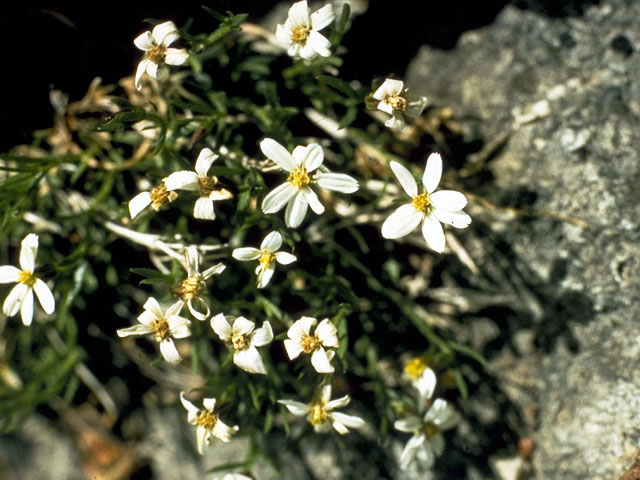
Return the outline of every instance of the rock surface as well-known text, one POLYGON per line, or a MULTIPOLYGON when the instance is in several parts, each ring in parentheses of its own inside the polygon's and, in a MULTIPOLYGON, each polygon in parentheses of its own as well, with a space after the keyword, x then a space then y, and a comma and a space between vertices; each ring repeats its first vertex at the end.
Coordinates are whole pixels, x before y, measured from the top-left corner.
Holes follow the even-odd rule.
MULTIPOLYGON (((518 317, 507 326, 511 346, 490 361, 507 395, 531 418, 535 444, 532 460, 536 479, 620 479, 640 452, 640 373, 637 368, 640 351, 640 300, 640 208, 640 122, 640 19, 635 1, 605 0, 589 7, 578 17, 552 18, 508 5, 491 26, 464 34, 452 52, 423 47, 409 68, 406 80, 418 94, 427 96, 434 105, 451 107, 463 127, 465 146, 482 140, 485 146, 508 133, 505 144, 497 148, 479 175, 470 177, 462 185, 493 203, 541 212, 552 211, 586 222, 586 229, 554 214, 527 218, 485 208, 473 201, 475 236, 484 228, 484 238, 510 259, 510 278, 518 278, 519 305, 512 306, 518 317), (534 337, 530 348, 517 346, 530 334, 534 337), (525 411, 533 400, 534 414, 525 411), (512 389, 514 377, 522 383, 512 389)), ((463 242, 472 243, 471 235, 461 235, 463 242)), ((487 251, 475 249, 476 259, 487 251)))

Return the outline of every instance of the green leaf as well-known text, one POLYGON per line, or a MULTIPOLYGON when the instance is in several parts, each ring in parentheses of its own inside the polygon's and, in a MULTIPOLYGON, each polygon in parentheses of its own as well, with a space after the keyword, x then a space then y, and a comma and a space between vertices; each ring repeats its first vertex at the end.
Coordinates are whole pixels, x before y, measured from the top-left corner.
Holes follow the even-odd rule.
POLYGON ((139 284, 151 284, 158 283, 171 284, 175 283, 173 276, 163 274, 155 270, 143 268, 129 268, 130 272, 145 277, 139 284))
POLYGON ((487 368, 488 366, 487 360, 478 352, 472 348, 466 345, 460 344, 456 342, 448 342, 449 347, 453 350, 477 361, 483 368, 487 368))
POLYGON ((347 110, 347 112, 345 115, 341 120, 339 124, 338 129, 342 129, 348 127, 356 118, 358 113, 358 109, 353 107, 352 107, 347 110))
POLYGON ((453 369, 453 375, 454 381, 463 399, 466 399, 468 396, 468 389, 466 383, 459 369, 453 369))
POLYGON ((356 91, 345 81, 333 76, 325 75, 320 75, 318 78, 321 82, 334 88, 344 93, 350 98, 355 99, 359 99, 360 97, 356 91))

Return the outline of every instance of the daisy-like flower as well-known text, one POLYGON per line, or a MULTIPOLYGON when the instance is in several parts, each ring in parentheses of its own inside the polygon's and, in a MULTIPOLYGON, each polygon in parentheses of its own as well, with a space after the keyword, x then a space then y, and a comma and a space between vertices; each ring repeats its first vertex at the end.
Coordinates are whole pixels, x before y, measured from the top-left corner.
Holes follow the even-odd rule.
POLYGON ((10 291, 3 304, 3 312, 8 318, 20 311, 23 324, 28 327, 32 322, 34 302, 33 297, 34 290, 44 311, 48 314, 52 314, 55 309, 55 301, 52 293, 46 283, 34 275, 35 263, 38 247, 38 235, 31 233, 22 240, 19 258, 20 269, 10 265, 0 266, 0 283, 18 283, 10 291))
POLYGON ((210 308, 208 303, 203 296, 206 286, 206 280, 216 274, 220 274, 225 270, 226 266, 221 263, 215 265, 202 272, 199 271, 199 254, 195 246, 190 246, 185 251, 185 255, 187 267, 187 277, 173 287, 172 292, 175 296, 185 302, 191 314, 198 320, 204 320, 210 315, 210 308), (195 307, 196 300, 204 308, 204 312, 200 312, 195 307))
POLYGON ((163 182, 147 191, 138 194, 130 200, 128 205, 131 218, 133 219, 143 210, 150 205, 157 212, 164 205, 173 202, 179 195, 175 192, 168 190, 166 184, 163 182))
POLYGON ((161 68, 163 64, 174 65, 184 65, 188 60, 188 52, 184 49, 169 48, 170 45, 179 38, 179 33, 175 25, 172 21, 168 21, 155 26, 152 31, 147 31, 138 36, 134 41, 136 47, 145 52, 144 58, 140 62, 137 68, 135 78, 135 85, 138 90, 142 88, 141 80, 144 73, 155 79, 161 78, 164 74, 164 70, 161 68))
POLYGON ((273 334, 271 326, 269 322, 265 321, 260 329, 255 329, 255 323, 243 317, 226 316, 221 313, 212 318, 210 323, 213 330, 228 347, 234 350, 233 360, 236 365, 246 371, 259 374, 266 374, 266 369, 262 359, 256 347, 260 347, 269 344, 273 339, 273 334))
POLYGON ((219 156, 215 154, 208 148, 203 148, 196 161, 195 167, 195 171, 179 171, 173 173, 163 180, 168 190, 172 191, 177 189, 197 191, 200 197, 195 203, 194 212, 194 217, 200 219, 215 220, 215 215, 213 202, 216 201, 229 199, 233 197, 232 193, 225 189, 217 189, 218 178, 214 176, 208 176, 207 173, 213 163, 219 156))
POLYGON ((293 4, 289 10, 287 19, 284 24, 277 25, 275 35, 277 40, 287 51, 288 55, 305 59, 311 59, 317 56, 329 57, 331 53, 329 49, 330 43, 319 31, 331 24, 336 17, 331 5, 326 5, 312 14, 305 0, 293 4))
POLYGON ((459 417, 456 411, 444 399, 436 399, 426 412, 423 417, 412 415, 395 422, 394 426, 397 430, 413 434, 400 455, 400 465, 401 469, 407 469, 415 459, 424 469, 432 468, 436 457, 443 453, 445 444, 442 432, 452 428, 458 423, 459 417))
POLYGON ((260 147, 265 156, 273 161, 281 168, 289 173, 287 181, 276 188, 266 195, 262 203, 262 211, 268 214, 277 212, 287 205, 285 216, 286 225, 291 228, 295 228, 300 225, 306 214, 308 205, 317 214, 323 214, 324 208, 316 194, 310 187, 313 182, 321 188, 344 193, 354 193, 358 188, 358 182, 347 174, 318 172, 310 176, 322 164, 324 157, 322 147, 318 144, 311 144, 307 146, 297 146, 291 154, 281 145, 274 140, 268 138, 261 141, 260 147))
POLYGON ((436 386, 436 378, 435 374, 431 368, 429 368, 423 358, 419 357, 415 357, 406 363, 404 370, 404 374, 418 391, 421 399, 426 400, 430 399, 436 386))
POLYGON ((183 300, 179 300, 169 307, 164 312, 155 298, 151 297, 145 303, 143 307, 144 311, 138 317, 139 325, 117 330, 118 337, 126 337, 132 335, 140 335, 153 334, 155 340, 159 345, 160 351, 164 359, 171 364, 176 364, 180 362, 181 358, 173 342, 172 337, 177 339, 191 336, 190 327, 191 322, 187 319, 179 316, 184 304, 183 300))
POLYGON ((338 347, 337 328, 327 319, 322 320, 316 328, 314 334, 310 334, 310 328, 316 324, 317 319, 310 317, 302 317, 288 328, 287 334, 289 338, 284 340, 284 345, 288 355, 291 360, 295 359, 302 353, 311 354, 311 362, 313 366, 318 373, 333 373, 334 369, 330 362, 335 355, 335 351, 325 349, 338 347))
POLYGON ((402 237, 413 231, 422 222, 422 233, 428 246, 437 252, 443 252, 445 245, 445 238, 443 229, 440 222, 448 224, 456 228, 466 228, 471 222, 471 217, 461 210, 467 205, 466 197, 460 192, 449 190, 434 192, 440 180, 442 171, 442 160, 439 154, 433 153, 428 158, 422 181, 425 191, 418 194, 418 186, 411 173, 402 165, 394 161, 390 161, 390 166, 405 192, 412 199, 410 203, 401 206, 392 213, 385 221, 382 226, 382 237, 390 239, 394 239, 402 237))
POLYGON ((404 116, 415 117, 419 117, 425 107, 427 102, 427 98, 423 97, 410 101, 407 98, 408 89, 404 89, 404 84, 401 80, 386 79, 383 83, 373 94, 373 98, 379 101, 377 108, 393 117, 385 122, 385 126, 394 129, 400 128, 405 124, 404 116))
POLYGON ((230 427, 221 421, 218 416, 214 411, 216 400, 215 398, 204 398, 203 403, 204 409, 199 409, 192 403, 185 398, 185 392, 180 392, 180 398, 181 402, 188 413, 188 422, 193 425, 196 425, 196 435, 197 449, 200 454, 203 454, 203 446, 211 444, 211 436, 215 437, 224 442, 229 442, 233 434, 238 431, 239 427, 237 426, 230 427))
POLYGON ((260 249, 249 247, 237 248, 233 250, 232 256, 238 260, 243 261, 259 260, 259 264, 255 271, 257 275, 257 287, 262 288, 266 287, 270 281, 275 270, 275 262, 286 265, 296 261, 296 257, 289 253, 276 251, 282 246, 282 235, 275 231, 268 234, 261 243, 260 249))
POLYGON ((332 411, 347 406, 351 398, 347 395, 331 401, 331 385, 326 385, 316 393, 310 405, 291 400, 283 399, 277 402, 284 405, 293 415, 300 416, 306 416, 316 432, 321 433, 329 432, 331 425, 340 434, 345 434, 349 432, 348 428, 361 428, 365 423, 362 418, 332 411))

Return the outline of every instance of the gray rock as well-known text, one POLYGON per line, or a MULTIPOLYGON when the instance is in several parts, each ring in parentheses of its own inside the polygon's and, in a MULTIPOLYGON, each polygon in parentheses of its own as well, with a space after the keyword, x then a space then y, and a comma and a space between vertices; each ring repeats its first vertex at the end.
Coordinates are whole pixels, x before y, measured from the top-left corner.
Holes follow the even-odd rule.
MULTIPOLYGON (((638 157, 640 150, 640 53, 640 20, 637 1, 604 0, 580 17, 553 18, 508 6, 489 27, 464 34, 452 52, 423 47, 409 68, 406 82, 419 94, 427 96, 434 105, 451 107, 466 128, 467 142, 481 139, 487 143, 509 131, 507 143, 487 165, 492 182, 468 180, 470 190, 497 204, 519 203, 520 208, 554 212, 586 222, 586 229, 548 214, 532 218, 507 215, 484 209, 475 201, 470 207, 476 228, 460 234, 463 244, 484 233, 484 245, 497 241, 507 246, 510 265, 505 274, 521 283, 511 285, 516 291, 532 293, 529 309, 521 305, 522 321, 511 330, 534 329, 535 349, 519 348, 510 356, 534 386, 525 396, 504 390, 523 410, 533 394, 537 406, 533 465, 538 479, 618 479, 640 451, 640 374, 637 367, 640 356, 639 303, 640 279, 640 164, 638 157)), ((504 354, 495 357, 492 370, 502 382, 507 376, 504 354)), ((472 253, 487 267, 491 260, 481 248, 472 253)))

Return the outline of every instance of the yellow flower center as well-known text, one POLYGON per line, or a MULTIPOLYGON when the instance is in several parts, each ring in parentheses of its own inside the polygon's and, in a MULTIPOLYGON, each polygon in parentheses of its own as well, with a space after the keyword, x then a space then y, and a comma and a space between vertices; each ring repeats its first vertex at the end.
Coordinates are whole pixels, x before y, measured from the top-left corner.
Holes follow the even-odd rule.
POLYGON ((247 335, 238 333, 234 333, 231 338, 231 342, 235 350, 243 350, 249 347, 250 343, 248 340, 247 335))
POLYGON ((163 183, 151 189, 150 194, 151 201, 151 205, 154 210, 158 211, 161 206, 165 204, 169 203, 173 201, 178 197, 177 193, 172 191, 168 191, 164 183, 163 183))
POLYGON ((421 377, 425 370, 426 370, 427 366, 423 359, 416 357, 409 361, 405 366, 404 370, 407 375, 410 379, 415 381, 421 377))
POLYGON ((166 339, 170 336, 170 331, 168 322, 163 318, 156 321, 153 327, 154 329, 154 334, 155 340, 159 343, 166 339))
POLYGON ((147 50, 145 53, 146 58, 157 64, 163 62, 167 52, 167 48, 163 45, 156 45, 147 50))
POLYGON ((306 42, 310 31, 310 28, 307 26, 297 26, 292 29, 290 37, 292 42, 301 44, 306 42))
POLYGON ((204 176, 198 176, 198 180, 197 189, 201 196, 209 196, 210 193, 215 190, 215 186, 217 185, 218 181, 217 177, 213 176, 214 177, 204 176))
POLYGON ((181 298, 184 302, 195 299, 204 287, 204 283, 200 275, 192 277, 188 277, 174 286, 173 291, 174 296, 181 298))
POLYGON ((308 354, 313 352, 321 346, 321 342, 320 339, 313 335, 309 335, 303 334, 301 341, 301 347, 303 350, 303 352, 308 354))
POLYGON ((302 167, 297 167, 292 171, 290 173, 287 179, 287 181, 297 188, 303 188, 307 186, 310 182, 310 178, 306 168, 302 167))
POLYGON ((264 269, 268 268, 275 259, 275 255, 272 252, 268 251, 263 251, 260 256, 259 258, 259 262, 263 269, 264 269))
POLYGON ((33 286, 36 282, 37 278, 31 273, 27 271, 21 271, 18 275, 18 282, 21 283, 25 284, 30 287, 34 287, 33 286))
POLYGON ((416 210, 426 213, 429 213, 431 206, 431 202, 428 194, 425 192, 413 197, 412 204, 416 210))
POLYGON ((433 437, 437 434, 441 432, 440 431, 434 424, 430 423, 427 423, 423 425, 422 430, 425 435, 427 439, 429 439, 433 437))
POLYGON ((326 410, 322 404, 316 403, 311 406, 310 415, 310 422, 313 426, 324 423, 328 419, 328 414, 326 410))
POLYGON ((212 430, 215 426, 218 420, 218 416, 206 410, 203 410, 198 413, 197 419, 197 425, 204 428, 208 430, 212 430))
POLYGON ((403 97, 398 95, 394 95, 386 98, 386 102, 393 108, 393 110, 404 112, 407 107, 407 100, 403 97))

